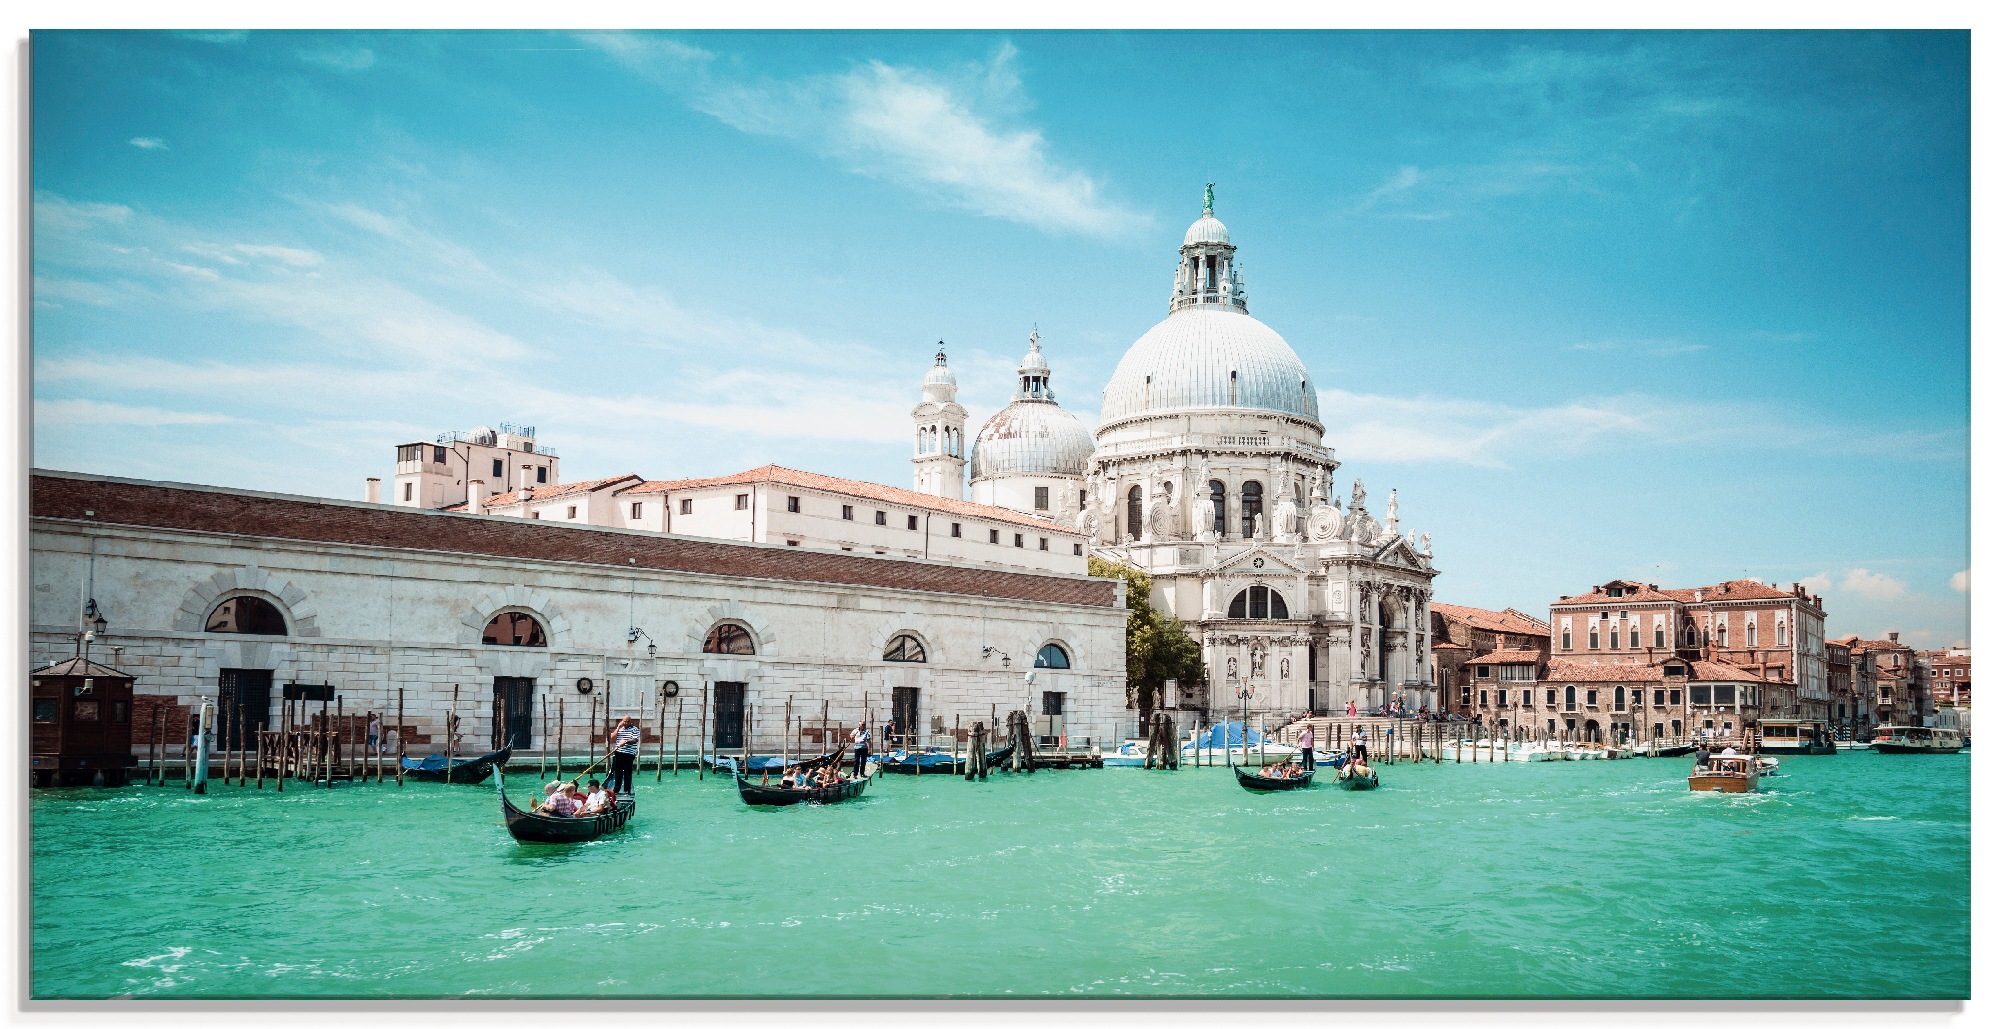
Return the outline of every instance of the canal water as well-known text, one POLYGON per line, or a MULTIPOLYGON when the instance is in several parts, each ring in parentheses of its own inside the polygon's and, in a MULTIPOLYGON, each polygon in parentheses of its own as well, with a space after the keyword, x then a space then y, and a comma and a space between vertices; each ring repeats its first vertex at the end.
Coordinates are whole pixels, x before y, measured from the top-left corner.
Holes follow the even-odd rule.
MULTIPOLYGON (((1786 772, 1753 795, 1689 794, 1686 758, 1556 764, 1383 766, 1381 790, 1248 794, 1223 770, 1045 772, 972 784, 950 777, 881 777, 861 801, 824 808, 746 809, 723 780, 642 776, 635 821, 615 836, 570 848, 516 845, 502 828, 493 788, 418 784, 285 790, 221 787, 199 798, 178 787, 41 791, 32 800, 32 991, 37 998, 118 996, 235 998, 847 995, 1371 997, 1965 997, 1969 995, 1970 757, 1859 754, 1783 759, 1786 772)), ((529 773, 507 778, 518 797, 537 791, 529 773)))

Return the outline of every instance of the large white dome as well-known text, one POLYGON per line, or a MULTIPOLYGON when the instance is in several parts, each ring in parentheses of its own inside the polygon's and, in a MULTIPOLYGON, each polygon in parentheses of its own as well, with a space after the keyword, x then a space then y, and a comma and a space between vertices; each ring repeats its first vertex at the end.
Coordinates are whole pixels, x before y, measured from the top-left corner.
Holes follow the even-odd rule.
POLYGON ((971 477, 975 480, 1003 476, 1084 476, 1095 445, 1093 438, 1074 415, 1048 400, 1016 400, 990 418, 975 437, 970 456, 971 477))
POLYGON ((1231 308, 1211 305, 1178 309, 1141 336, 1125 354, 1105 388, 1101 419, 1103 425, 1135 416, 1198 408, 1233 408, 1271 411, 1318 420, 1317 393, 1302 362, 1283 337, 1256 318, 1231 308))

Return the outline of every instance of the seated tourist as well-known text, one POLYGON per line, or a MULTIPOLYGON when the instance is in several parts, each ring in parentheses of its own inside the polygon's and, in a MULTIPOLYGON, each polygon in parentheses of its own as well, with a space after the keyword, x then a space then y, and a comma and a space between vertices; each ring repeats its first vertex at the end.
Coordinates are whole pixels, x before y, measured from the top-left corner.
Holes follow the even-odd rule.
POLYGON ((560 783, 548 804, 548 814, 557 817, 573 817, 577 809, 577 800, 571 783, 560 783))
POLYGON ((588 783, 579 817, 590 817, 602 813, 605 808, 606 794, 603 788, 596 780, 588 783))
POLYGON ((545 796, 543 801, 534 808, 536 813, 549 813, 554 798, 561 786, 560 782, 553 781, 546 784, 544 790, 545 796))

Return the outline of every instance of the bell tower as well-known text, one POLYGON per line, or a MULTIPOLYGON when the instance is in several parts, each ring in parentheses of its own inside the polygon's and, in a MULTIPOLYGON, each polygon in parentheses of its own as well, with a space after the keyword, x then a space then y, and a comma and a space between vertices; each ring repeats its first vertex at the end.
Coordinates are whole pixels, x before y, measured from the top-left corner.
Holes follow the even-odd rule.
POLYGON ((941 340, 934 364, 922 382, 922 401, 911 411, 915 426, 914 491, 955 500, 963 500, 966 465, 964 431, 967 413, 956 401, 957 383, 954 373, 949 368, 941 340))

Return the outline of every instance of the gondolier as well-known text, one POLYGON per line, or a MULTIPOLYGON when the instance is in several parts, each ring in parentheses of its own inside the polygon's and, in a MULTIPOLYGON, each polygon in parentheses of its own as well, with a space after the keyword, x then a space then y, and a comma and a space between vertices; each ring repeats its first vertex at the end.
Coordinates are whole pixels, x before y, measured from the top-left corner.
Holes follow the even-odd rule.
POLYGON ((1309 721, 1299 736, 1297 743, 1300 754, 1300 759, 1303 769, 1309 772, 1315 768, 1313 752, 1314 742, 1314 731, 1309 721))
POLYGON ((632 791, 632 777, 642 733, 630 716, 621 717, 614 731, 610 779, 612 791, 622 796, 632 791))
POLYGON ((865 778, 869 743, 869 732, 864 720, 851 731, 849 743, 854 749, 853 775, 856 779, 865 778))

